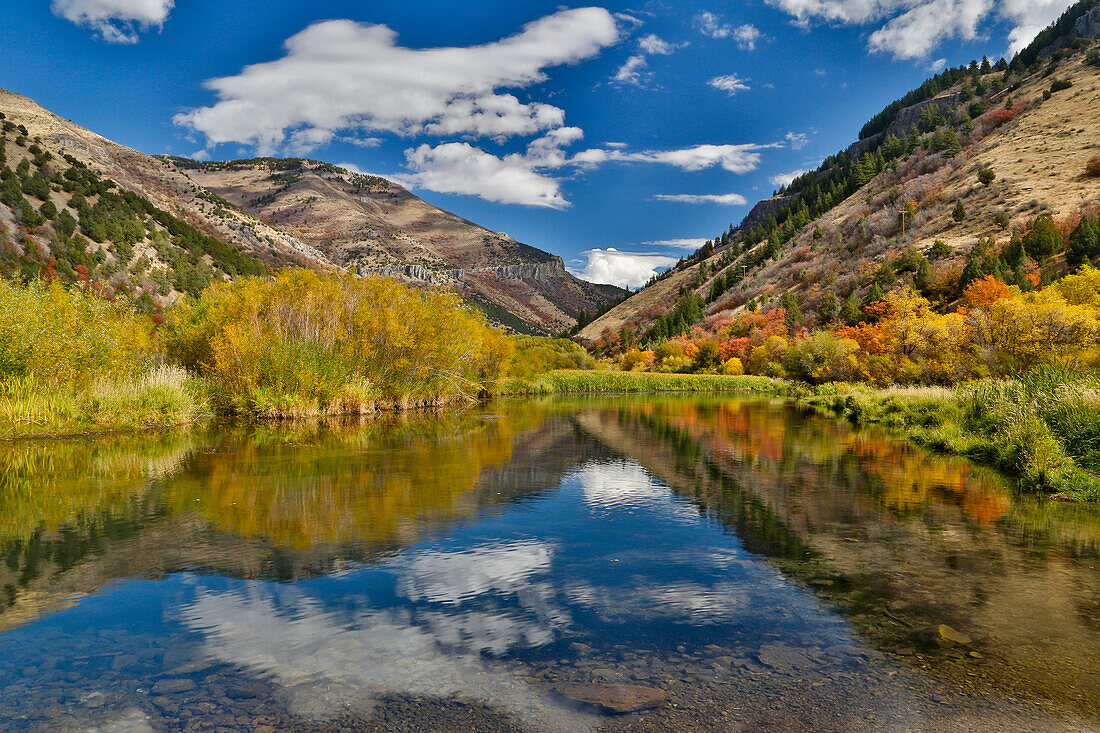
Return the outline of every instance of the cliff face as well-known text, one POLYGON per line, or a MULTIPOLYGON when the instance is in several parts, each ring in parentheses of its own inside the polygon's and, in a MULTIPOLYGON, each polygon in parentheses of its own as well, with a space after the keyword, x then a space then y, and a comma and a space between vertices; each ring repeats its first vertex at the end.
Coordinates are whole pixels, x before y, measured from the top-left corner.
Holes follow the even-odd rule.
POLYGON ((931 99, 923 101, 901 110, 894 122, 889 125, 887 129, 877 134, 856 142, 849 146, 846 151, 849 158, 857 158, 891 135, 902 136, 912 127, 917 124, 921 112, 926 108, 932 106, 938 107, 946 114, 952 114, 957 107, 963 102, 963 95, 958 92, 946 92, 931 99))

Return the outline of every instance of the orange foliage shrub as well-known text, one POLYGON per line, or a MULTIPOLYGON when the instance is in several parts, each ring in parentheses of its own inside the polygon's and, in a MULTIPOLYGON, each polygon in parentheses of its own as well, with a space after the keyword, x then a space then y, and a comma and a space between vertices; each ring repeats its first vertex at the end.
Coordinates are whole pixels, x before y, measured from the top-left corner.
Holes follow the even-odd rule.
POLYGON ((1004 282, 991 275, 969 284, 963 295, 963 303, 967 309, 987 307, 999 299, 1010 297, 1010 289, 1004 282))

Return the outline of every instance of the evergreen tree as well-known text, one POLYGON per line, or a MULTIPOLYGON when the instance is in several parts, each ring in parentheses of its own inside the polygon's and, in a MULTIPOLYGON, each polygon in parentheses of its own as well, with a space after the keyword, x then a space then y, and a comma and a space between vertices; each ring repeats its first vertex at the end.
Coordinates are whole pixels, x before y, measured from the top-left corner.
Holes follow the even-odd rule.
POLYGON ((952 212, 952 216, 955 221, 960 223, 966 219, 966 210, 961 200, 958 200, 955 205, 952 212))
POLYGON ((975 256, 972 255, 968 258, 967 263, 959 280, 959 290, 962 291, 972 283, 985 277, 987 273, 983 269, 981 261, 975 256))
POLYGON ((797 298, 792 291, 787 290, 781 298, 779 304, 785 311, 785 322, 788 328, 793 330, 801 324, 803 317, 797 298))
POLYGON ((1067 263, 1074 267, 1081 265, 1100 255, 1100 223, 1089 217, 1084 217, 1075 228, 1069 238, 1066 255, 1067 263))
POLYGON ((927 258, 922 258, 913 277, 913 282, 916 289, 923 293, 925 293, 934 281, 935 275, 930 263, 927 258))
POLYGON ((863 319, 862 304, 854 291, 845 301, 841 310, 841 318, 847 325, 854 326, 859 324, 863 319))
POLYGON ((1010 241, 1001 253, 1010 269, 1018 269, 1024 262, 1026 253, 1023 240, 1018 230, 1014 230, 1010 241))
POLYGON ((841 307, 840 300, 834 292, 830 291, 823 300, 820 309, 821 324, 826 325, 832 322, 839 314, 841 307))
POLYGON ((1050 212, 1045 212, 1037 217, 1024 241, 1025 250, 1037 261, 1041 263, 1054 254, 1062 250, 1065 245, 1062 235, 1055 225, 1050 212))

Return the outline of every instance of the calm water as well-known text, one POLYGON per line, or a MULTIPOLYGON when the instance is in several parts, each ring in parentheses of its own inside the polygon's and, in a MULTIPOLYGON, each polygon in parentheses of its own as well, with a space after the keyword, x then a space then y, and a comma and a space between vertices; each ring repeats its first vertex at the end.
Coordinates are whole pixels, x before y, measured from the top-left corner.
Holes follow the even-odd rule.
POLYGON ((416 730, 509 731, 1100 730, 1100 510, 1013 497, 1006 482, 963 461, 932 457, 876 434, 859 433, 776 402, 730 398, 667 397, 500 403, 455 416, 418 416, 371 423, 208 429, 164 435, 0 446, 0 730, 416 730), (614 715, 615 695, 626 708, 643 700, 660 706, 614 715), (939 624, 949 624, 957 641, 936 640, 939 624))

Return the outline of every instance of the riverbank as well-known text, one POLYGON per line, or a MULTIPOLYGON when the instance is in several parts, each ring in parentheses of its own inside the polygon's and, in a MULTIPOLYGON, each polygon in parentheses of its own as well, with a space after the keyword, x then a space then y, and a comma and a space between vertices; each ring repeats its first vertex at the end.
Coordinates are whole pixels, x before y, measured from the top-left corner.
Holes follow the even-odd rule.
POLYGON ((1100 379, 1090 374, 1075 374, 1065 369, 1038 369, 1014 379, 977 381, 954 388, 876 388, 847 384, 821 384, 797 399, 799 403, 827 416, 843 418, 857 425, 880 425, 901 433, 913 443, 934 451, 963 456, 998 469, 1019 481, 1022 489, 1051 494, 1060 499, 1079 501, 1100 501, 1100 379))

